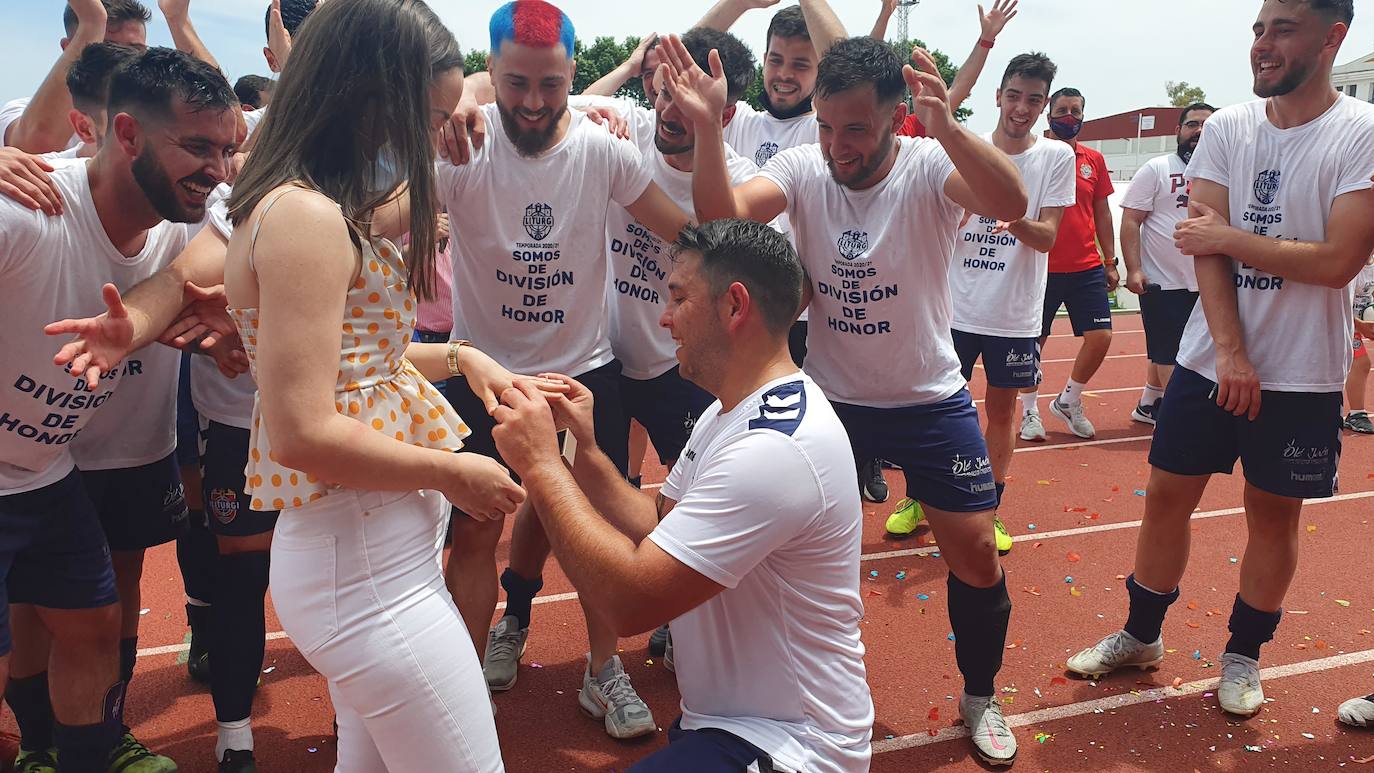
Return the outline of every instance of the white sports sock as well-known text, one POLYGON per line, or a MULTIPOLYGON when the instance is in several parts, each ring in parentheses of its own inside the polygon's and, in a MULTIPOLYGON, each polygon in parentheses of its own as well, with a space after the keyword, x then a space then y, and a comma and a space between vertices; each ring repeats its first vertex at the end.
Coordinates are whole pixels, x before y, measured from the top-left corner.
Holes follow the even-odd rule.
POLYGON ((254 747, 251 723, 251 717, 240 720, 229 722, 217 722, 218 731, 215 749, 215 756, 217 761, 222 761, 225 751, 229 749, 241 751, 252 751, 254 747))
POLYGON ((1148 406, 1153 404, 1157 400, 1162 399, 1165 392, 1164 388, 1154 386, 1147 383, 1144 387, 1140 401, 1140 405, 1148 406))
POLYGON ((1022 406, 1022 415, 1038 412, 1037 405, 1038 394, 1036 392, 1020 393, 1020 399, 1022 406))
POLYGON ((1062 405, 1076 405, 1081 404, 1082 393, 1086 387, 1086 384, 1069 379, 1064 389, 1058 398, 1062 405))

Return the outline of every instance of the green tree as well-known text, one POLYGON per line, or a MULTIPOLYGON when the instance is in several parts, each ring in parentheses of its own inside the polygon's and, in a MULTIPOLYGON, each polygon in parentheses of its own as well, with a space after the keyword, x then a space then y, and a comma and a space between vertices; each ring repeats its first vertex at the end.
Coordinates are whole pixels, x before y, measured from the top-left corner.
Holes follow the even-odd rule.
POLYGON ((1205 92, 1201 87, 1193 86, 1186 82, 1178 82, 1168 81, 1165 86, 1166 93, 1172 106, 1182 108, 1195 103, 1205 102, 1206 98, 1205 92))
MULTIPOLYGON (((599 36, 588 46, 578 38, 574 45, 574 57, 576 68, 572 89, 573 94, 582 93, 586 88, 612 71, 629 58, 639 43, 637 38, 628 38, 620 42, 609 36, 599 36)), ((640 81, 633 77, 617 92, 617 96, 633 99, 642 105, 649 106, 640 81)), ((487 50, 474 49, 467 52, 465 59, 465 72, 470 73, 486 71, 487 50)))
MULTIPOLYGON (((937 49, 928 48, 924 42, 918 39, 900 41, 896 40, 888 40, 889 44, 893 46, 905 62, 909 62, 912 51, 916 47, 926 48, 935 61, 946 86, 951 85, 959 70, 951 61, 945 53, 937 49)), ((955 118, 963 123, 973 115, 973 111, 966 107, 962 106, 955 111, 955 118)))

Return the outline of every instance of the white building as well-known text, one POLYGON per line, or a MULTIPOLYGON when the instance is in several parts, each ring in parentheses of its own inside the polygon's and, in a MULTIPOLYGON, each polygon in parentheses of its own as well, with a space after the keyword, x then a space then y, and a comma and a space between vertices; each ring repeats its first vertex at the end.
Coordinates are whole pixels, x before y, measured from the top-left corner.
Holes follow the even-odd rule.
POLYGON ((1374 103, 1374 52, 1354 61, 1333 68, 1332 75, 1332 84, 1339 91, 1349 96, 1374 103))

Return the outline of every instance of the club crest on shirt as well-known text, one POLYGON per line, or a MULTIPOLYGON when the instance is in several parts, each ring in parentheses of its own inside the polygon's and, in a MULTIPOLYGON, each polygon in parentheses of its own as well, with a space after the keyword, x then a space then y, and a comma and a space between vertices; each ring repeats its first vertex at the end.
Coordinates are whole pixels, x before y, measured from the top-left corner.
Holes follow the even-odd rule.
POLYGON ((1079 170, 1080 175, 1086 180, 1092 179, 1093 175, 1093 168, 1091 164, 1085 162, 1080 165, 1079 170))
POLYGON ((1264 170, 1258 175, 1254 185, 1254 193, 1256 198, 1261 204, 1270 205, 1275 201, 1281 182, 1281 170, 1264 170))
POLYGON ((237 495, 233 490, 216 488, 209 492, 208 504, 210 509, 221 524, 227 525, 233 522, 236 518, 239 506, 237 495))
POLYGON ((779 147, 777 143, 771 142, 763 142, 756 151, 754 158, 756 165, 762 167, 775 155, 779 152, 779 147))
POLYGON ((554 226, 555 222, 551 206, 544 203, 533 203, 527 206, 523 219, 523 226, 531 238, 536 241, 542 241, 550 234, 554 226))
POLYGON ((870 248, 867 231, 851 230, 845 230, 837 241, 837 247, 840 254, 847 260, 856 260, 870 248))

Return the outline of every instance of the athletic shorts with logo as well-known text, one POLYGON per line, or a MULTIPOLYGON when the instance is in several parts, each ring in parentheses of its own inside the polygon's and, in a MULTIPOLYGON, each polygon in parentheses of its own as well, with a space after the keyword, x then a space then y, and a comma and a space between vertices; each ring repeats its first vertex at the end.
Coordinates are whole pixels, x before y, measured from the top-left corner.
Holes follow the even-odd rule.
POLYGON ((114 551, 136 551, 171 542, 186 533, 189 528, 189 514, 176 453, 149 464, 130 468, 81 471, 85 488, 95 506, 110 549, 114 551))
POLYGON ((1111 329, 1111 311, 1106 289, 1105 267, 1099 265, 1088 270, 1068 273, 1048 273, 1042 323, 1042 336, 1050 336, 1052 324, 1060 306, 1067 307, 1074 335, 1080 337, 1087 331, 1101 329, 1111 329))
POLYGON ((1175 365, 1181 339, 1188 321, 1197 302, 1200 293, 1184 289, 1166 290, 1149 290, 1139 297, 1143 327, 1145 331, 1148 360, 1153 364, 1171 366, 1175 365))
POLYGON ((246 482, 245 469, 249 454, 251 430, 226 425, 200 416, 200 466, 202 478, 202 501, 207 526, 212 533, 223 536, 242 537, 253 536, 270 532, 275 528, 279 511, 255 511, 250 508, 251 497, 245 491, 246 482))
POLYGON ((977 411, 966 388, 951 397, 933 404, 887 408, 879 408, 832 402, 835 411, 849 435, 856 463, 875 458, 891 461, 902 469, 906 482, 906 496, 937 509, 952 512, 980 512, 994 509, 996 502, 995 483, 977 411))
POLYGON ((1038 385, 1041 379, 1040 364, 1040 348, 1037 338, 1014 338, 993 336, 956 330, 951 330, 954 345, 961 364, 961 373, 966 380, 971 380, 976 362, 981 356, 988 385, 997 388, 1020 389, 1038 385))
POLYGON ((1158 412, 1149 459, 1151 466, 1179 475, 1232 474, 1237 458, 1241 461, 1247 483, 1274 495, 1296 498, 1320 498, 1333 496, 1336 490, 1342 426, 1342 393, 1307 393, 1262 391, 1260 412, 1256 420, 1234 416, 1216 404, 1217 384, 1186 368, 1178 366, 1170 380, 1158 412))
MULTIPOLYGON (((628 448, 628 433, 621 403, 621 364, 619 360, 613 360, 605 365, 573 377, 591 391, 593 396, 594 430, 597 444, 623 475, 627 471, 628 448)), ((451 405, 473 432, 464 441, 463 452, 473 452, 492 457, 504 464, 491 436, 495 423, 488 414, 484 405, 473 393, 466 379, 457 377, 448 380, 447 391, 451 405)))
POLYGON ((12 647, 9 612, 9 604, 21 603, 56 609, 87 609, 105 607, 118 600, 109 550, 96 508, 85 488, 82 473, 74 470, 61 480, 37 490, 0 497, 0 576, 5 580, 0 585, 0 656, 8 655, 12 647))
POLYGON ((176 444, 177 463, 183 467, 198 464, 198 450, 199 417, 193 402, 190 384, 191 353, 183 353, 179 376, 177 401, 176 444))
POLYGON ((620 387, 623 420, 627 432, 630 419, 637 421, 645 428, 662 464, 669 465, 681 455, 697 419, 715 400, 709 393, 681 376, 678 367, 674 367, 653 379, 639 380, 621 376, 620 387))
POLYGON ((784 769, 775 766, 769 755, 742 738, 719 728, 706 728, 695 730, 682 730, 680 716, 668 730, 669 745, 641 760, 627 769, 626 773, 699 773, 734 771, 741 773, 784 773, 784 769))

